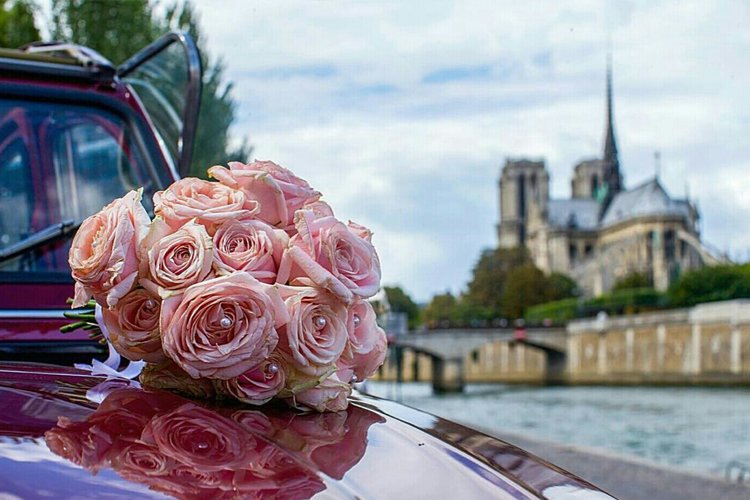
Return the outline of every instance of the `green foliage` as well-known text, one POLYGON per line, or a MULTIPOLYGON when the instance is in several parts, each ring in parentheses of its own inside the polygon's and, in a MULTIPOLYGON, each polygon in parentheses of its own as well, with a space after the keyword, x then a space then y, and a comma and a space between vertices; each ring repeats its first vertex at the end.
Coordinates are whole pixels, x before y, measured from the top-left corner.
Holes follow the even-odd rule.
POLYGON ((708 267, 684 273, 677 282, 675 282, 668 292, 671 304, 675 307, 686 307, 700 303, 741 298, 750 298, 750 263, 739 265, 724 265, 708 267))
POLYGON ((636 272, 632 272, 616 282, 613 287, 613 290, 619 290, 641 288, 653 288, 652 278, 644 273, 636 272))
POLYGON ((162 15, 158 15, 149 0, 52 0, 52 22, 51 31, 53 39, 70 41, 93 48, 109 59, 116 65, 121 63, 164 33, 171 30, 183 30, 190 33, 200 50, 204 75, 198 123, 198 127, 191 166, 191 175, 205 177, 207 168, 216 164, 224 164, 232 160, 248 161, 252 149, 246 141, 238 147, 232 147, 229 142, 229 129, 235 118, 237 105, 232 95, 232 83, 225 83, 225 66, 222 60, 214 61, 209 57, 194 8, 189 2, 173 4, 167 7, 162 15))
POLYGON ((408 325, 411 330, 417 327, 419 323, 419 315, 420 311, 418 305, 413 301, 409 295, 405 293, 401 287, 397 286, 392 287, 384 286, 383 288, 386 294, 392 312, 406 313, 408 318, 408 325))
POLYGON ((513 319, 522 317, 526 307, 548 301, 548 282, 543 272, 531 263, 527 263, 514 269, 508 273, 507 280, 501 298, 501 305, 500 312, 503 317, 513 319))
POLYGON ((452 322, 456 316, 456 309, 458 302, 454 296, 449 292, 445 292, 447 293, 435 295, 422 312, 422 318, 429 326, 439 326, 443 323, 448 322, 452 322))
POLYGON ((560 300, 545 303, 529 307, 526 311, 525 318, 529 323, 538 323, 547 320, 551 320, 557 323, 565 322, 578 317, 579 304, 580 300, 577 298, 570 298, 566 299, 560 300))
POLYGON ((576 296, 579 293, 577 284, 573 279, 563 273, 553 272, 547 278, 547 296, 546 300, 560 300, 576 296))
POLYGON ((483 251, 473 270, 473 278, 469 284, 466 299, 474 306, 486 309, 500 315, 503 307, 503 297, 508 278, 512 270, 531 263, 530 257, 527 250, 522 247, 508 249, 500 248, 483 251))
POLYGON ((34 2, 27 0, 0 0, 0 47, 16 48, 28 43, 36 41, 40 39, 40 35, 34 23, 34 12, 37 7, 34 2))
POLYGON ((95 49, 117 65, 157 38, 161 33, 161 23, 154 18, 152 9, 148 0, 122 0, 116 1, 94 0, 52 0, 52 19, 51 34, 53 39, 69 41, 95 49))
POLYGON ((562 322, 581 317, 593 317, 601 311, 605 311, 610 315, 632 314, 666 308, 669 304, 668 297, 664 294, 656 291, 652 288, 636 288, 630 289, 615 290, 611 292, 592 299, 580 300, 575 298, 549 302, 530 307, 526 310, 525 319, 530 322, 539 322, 545 320, 551 320, 557 322, 562 322))

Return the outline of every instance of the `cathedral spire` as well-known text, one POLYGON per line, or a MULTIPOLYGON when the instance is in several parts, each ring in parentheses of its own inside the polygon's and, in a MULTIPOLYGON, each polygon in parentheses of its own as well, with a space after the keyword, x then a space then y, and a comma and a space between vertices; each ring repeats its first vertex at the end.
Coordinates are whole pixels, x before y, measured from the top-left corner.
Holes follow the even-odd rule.
POLYGON ((619 167, 619 163, 618 150, 615 137, 614 128, 613 103, 612 78, 612 60, 611 51, 607 51, 607 58, 606 81, 606 117, 603 159, 607 163, 606 184, 611 197, 622 189, 622 180, 619 167))

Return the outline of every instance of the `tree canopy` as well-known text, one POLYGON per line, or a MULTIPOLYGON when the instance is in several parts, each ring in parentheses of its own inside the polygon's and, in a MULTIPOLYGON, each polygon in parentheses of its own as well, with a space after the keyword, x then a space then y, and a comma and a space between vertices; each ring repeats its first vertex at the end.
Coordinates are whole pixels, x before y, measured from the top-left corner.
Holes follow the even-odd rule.
POLYGON ((0 0, 0 47, 15 48, 40 39, 40 34, 34 22, 34 12, 35 6, 30 0, 0 0))
POLYGON ((383 288, 386 294, 392 312, 407 314, 409 327, 411 329, 415 328, 418 324, 420 311, 419 307, 401 287, 397 286, 384 286, 383 288))

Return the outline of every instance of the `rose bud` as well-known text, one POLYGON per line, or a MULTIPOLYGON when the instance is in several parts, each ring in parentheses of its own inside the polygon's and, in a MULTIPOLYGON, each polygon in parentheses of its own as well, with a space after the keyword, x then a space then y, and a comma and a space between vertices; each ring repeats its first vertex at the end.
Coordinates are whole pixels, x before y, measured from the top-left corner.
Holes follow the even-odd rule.
POLYGON ((105 327, 109 333, 109 340, 119 354, 132 361, 144 360, 150 363, 157 363, 164 358, 159 330, 160 300, 145 289, 139 288, 130 292, 119 300, 113 309, 103 308, 102 313, 105 327))
POLYGON ((289 241, 289 246, 283 257, 276 282, 285 282, 322 287, 334 294, 341 300, 348 303, 356 296, 365 298, 373 296, 380 287, 380 261, 370 240, 371 233, 360 226, 354 225, 354 231, 333 217, 325 217, 317 220, 312 212, 301 210, 295 215, 297 234, 289 241))
POLYGON ((246 271, 261 282, 272 284, 276 281, 276 276, 283 252, 288 242, 288 237, 284 231, 276 229, 259 220, 249 221, 227 221, 218 228, 214 236, 214 264, 217 274, 229 274, 235 271, 246 271))
POLYGON ((165 190, 155 193, 154 198, 155 214, 162 217, 169 226, 175 229, 194 219, 207 228, 209 234, 213 234, 216 227, 226 220, 237 219, 250 219, 258 212, 259 207, 257 202, 247 199, 244 193, 219 183, 188 177, 175 182, 165 190))
POLYGON ((347 382, 362 381, 373 375, 385 360, 387 349, 387 339, 384 331, 376 324, 376 316, 371 304, 360 299, 349 308, 347 321, 348 339, 347 345, 337 363, 338 367, 337 373, 342 381, 347 382))
POLYGON ((115 200, 96 214, 88 218, 82 223, 73 240, 69 254, 69 262, 75 282, 75 297, 73 303, 74 308, 84 306, 92 296, 104 307, 113 307, 133 286, 137 277, 138 263, 137 250, 148 229, 150 218, 141 203, 142 190, 130 192, 123 197, 115 200))
POLYGON ((276 329, 288 321, 288 313, 276 287, 261 283, 245 272, 236 272, 230 275, 208 280, 191 286, 183 294, 171 297, 163 302, 160 321, 163 348, 166 354, 193 378, 204 377, 219 379, 228 379, 237 377, 261 363, 276 347, 278 336, 276 329))
POLYGON ((280 330, 279 349, 292 364, 294 369, 311 376, 319 376, 330 370, 341 354, 347 342, 346 319, 346 307, 331 295, 310 287, 279 287, 289 313, 289 322, 280 330))
POLYGON ((142 255, 145 251, 145 257, 141 262, 142 274, 146 276, 140 280, 140 284, 153 293, 165 298, 203 280, 211 273, 213 261, 213 242, 203 226, 192 220, 170 234, 169 226, 157 217, 142 245, 142 255))
POLYGON ((320 197, 320 193, 312 189, 307 182, 296 176, 290 171, 270 161, 256 161, 250 164, 245 164, 238 162, 229 162, 229 169, 221 166, 211 167, 208 172, 211 177, 228 186, 235 189, 241 189, 249 199, 257 201, 260 205, 260 211, 256 217, 271 225, 284 229, 293 225, 294 212, 307 204, 317 201, 320 197))

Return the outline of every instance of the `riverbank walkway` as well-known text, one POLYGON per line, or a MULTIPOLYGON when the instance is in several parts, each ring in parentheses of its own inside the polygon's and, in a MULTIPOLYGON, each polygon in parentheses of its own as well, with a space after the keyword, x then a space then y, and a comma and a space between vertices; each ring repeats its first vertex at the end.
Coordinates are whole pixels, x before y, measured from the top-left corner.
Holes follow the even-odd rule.
POLYGON ((720 478, 707 475, 695 474, 641 459, 628 457, 598 449, 547 442, 516 434, 479 428, 479 430, 514 445, 518 446, 591 482, 621 500, 716 500, 750 499, 750 484, 731 483, 720 478))

